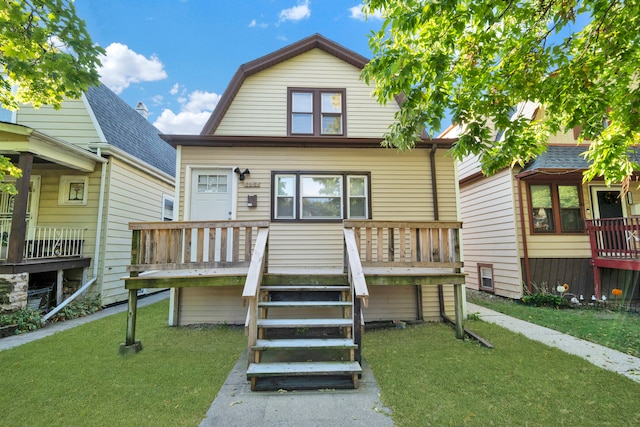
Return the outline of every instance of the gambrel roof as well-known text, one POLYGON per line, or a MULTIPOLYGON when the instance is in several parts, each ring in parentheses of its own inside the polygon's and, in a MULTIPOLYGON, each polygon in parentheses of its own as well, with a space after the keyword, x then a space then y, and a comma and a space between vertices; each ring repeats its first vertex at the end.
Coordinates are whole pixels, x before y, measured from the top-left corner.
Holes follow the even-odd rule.
POLYGON ((246 78, 275 65, 316 48, 320 49, 358 68, 362 69, 369 61, 367 58, 332 41, 319 34, 315 34, 262 57, 244 64, 239 67, 209 119, 201 131, 200 135, 209 135, 214 133, 246 78))
POLYGON ((97 86, 89 88, 85 94, 88 102, 98 123, 107 143, 133 156, 170 175, 175 177, 175 165, 176 153, 175 149, 159 137, 160 132, 150 122, 104 85, 97 86))

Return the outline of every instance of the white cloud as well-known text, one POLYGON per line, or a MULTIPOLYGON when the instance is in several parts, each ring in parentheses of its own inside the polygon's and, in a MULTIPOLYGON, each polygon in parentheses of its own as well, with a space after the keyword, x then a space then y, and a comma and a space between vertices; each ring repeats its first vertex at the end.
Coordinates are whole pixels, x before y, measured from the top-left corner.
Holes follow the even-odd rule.
POLYGON ((297 6, 282 10, 279 14, 279 22, 290 21, 298 21, 310 17, 311 13, 309 5, 310 1, 306 0, 297 6))
POLYGON ((250 27, 248 28, 261 28, 263 29, 268 28, 269 25, 267 23, 261 22, 263 23, 259 23, 255 20, 257 19, 253 19, 248 26, 250 27))
POLYGON ((161 132, 168 134, 198 134, 210 116, 213 110, 219 101, 220 95, 215 93, 199 91, 195 91, 190 94, 188 99, 180 98, 179 101, 181 104, 180 110, 177 114, 169 109, 164 109, 154 124, 161 132))
POLYGON ((173 95, 179 94, 178 93, 180 89, 180 85, 177 83, 175 83, 172 87, 169 92, 172 96, 173 95))
POLYGON ((383 19, 382 14, 379 10, 376 10, 372 16, 368 16, 364 13, 363 8, 363 3, 358 5, 350 8, 351 15, 350 17, 357 20, 364 21, 371 18, 381 20, 383 19))
POLYGON ((148 58, 132 50, 126 45, 118 43, 113 43, 106 48, 106 55, 100 57, 102 64, 101 68, 98 70, 101 76, 101 81, 118 95, 131 84, 146 81, 155 81, 167 78, 167 74, 161 61, 154 55, 148 58))

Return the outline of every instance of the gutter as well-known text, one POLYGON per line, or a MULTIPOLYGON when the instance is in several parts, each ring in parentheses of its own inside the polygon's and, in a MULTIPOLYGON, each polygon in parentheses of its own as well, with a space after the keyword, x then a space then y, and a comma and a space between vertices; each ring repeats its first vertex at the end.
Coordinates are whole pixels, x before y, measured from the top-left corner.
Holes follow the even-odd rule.
MULTIPOLYGON (((107 164, 106 162, 102 164, 100 183, 100 189, 98 210, 96 230, 96 237, 94 257, 93 278, 96 279, 98 275, 99 261, 98 262, 101 248, 103 212, 104 207, 106 180, 106 170, 107 164)), ((97 154, 101 156, 101 149, 97 148, 97 154)))
POLYGON ((112 155, 116 156, 128 164, 141 169, 158 179, 162 180, 169 185, 174 185, 175 181, 174 177, 162 171, 148 163, 141 160, 123 150, 106 143, 99 143, 95 144, 90 144, 89 148, 100 150, 105 155, 112 155))

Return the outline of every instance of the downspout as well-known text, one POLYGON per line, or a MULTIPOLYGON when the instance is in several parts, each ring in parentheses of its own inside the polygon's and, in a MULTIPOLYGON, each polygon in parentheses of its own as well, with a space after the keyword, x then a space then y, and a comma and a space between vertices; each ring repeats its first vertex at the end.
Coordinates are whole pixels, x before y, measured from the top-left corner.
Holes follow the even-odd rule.
POLYGON ((521 178, 518 174, 516 176, 518 191, 520 218, 521 233, 523 246, 523 259, 525 278, 526 282, 527 290, 530 294, 532 292, 531 283, 531 276, 530 265, 529 260, 525 225, 523 203, 522 189, 521 182, 521 178))
POLYGON ((432 189, 432 196, 434 205, 433 210, 434 208, 434 220, 437 221, 439 220, 438 195, 437 188, 436 167, 435 156, 437 148, 437 143, 433 143, 430 155, 431 181, 432 189))
MULTIPOLYGON (((103 162, 102 164, 99 201, 96 231, 96 239, 94 255, 93 278, 97 280, 98 272, 98 261, 100 253, 102 234, 102 227, 104 203, 105 196, 106 178, 106 172, 107 162, 103 162)), ((101 157, 101 150, 98 146, 97 151, 97 155, 101 157)))

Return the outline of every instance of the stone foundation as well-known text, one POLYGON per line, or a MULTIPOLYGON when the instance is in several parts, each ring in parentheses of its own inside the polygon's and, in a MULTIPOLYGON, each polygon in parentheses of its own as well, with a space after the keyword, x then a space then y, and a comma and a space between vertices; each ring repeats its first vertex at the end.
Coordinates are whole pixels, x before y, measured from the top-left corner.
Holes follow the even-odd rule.
POLYGON ((26 307, 27 303, 27 294, 29 277, 29 273, 21 273, 19 274, 8 274, 0 275, 0 312, 7 311, 14 311, 26 307))

